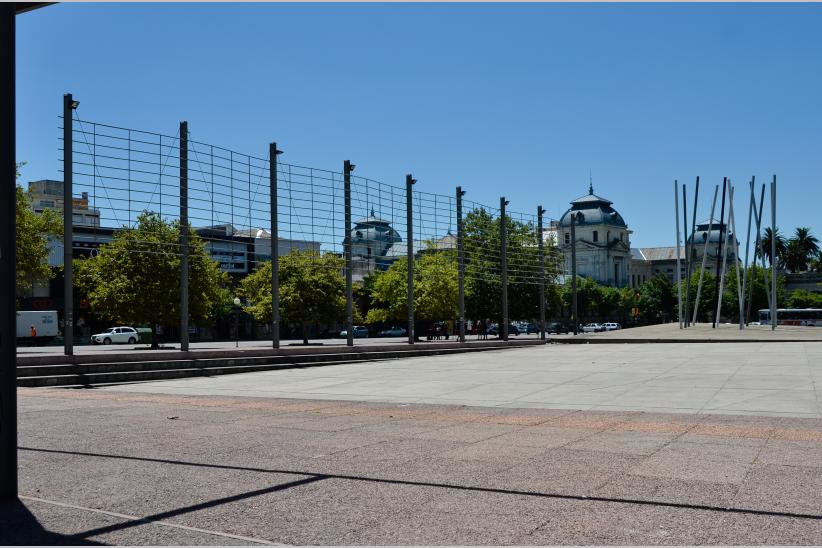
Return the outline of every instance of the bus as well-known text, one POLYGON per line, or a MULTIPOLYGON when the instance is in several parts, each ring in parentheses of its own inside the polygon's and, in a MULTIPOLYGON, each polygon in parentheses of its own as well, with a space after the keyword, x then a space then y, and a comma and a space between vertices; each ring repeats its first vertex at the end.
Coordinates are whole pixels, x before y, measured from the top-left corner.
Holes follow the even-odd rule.
MULTIPOLYGON (((815 326, 822 327, 822 309, 809 308, 803 309, 791 309, 779 308, 777 312, 778 325, 811 326, 815 326)), ((770 314, 770 309, 761 309, 758 311, 759 321, 761 325, 771 325, 770 314)))

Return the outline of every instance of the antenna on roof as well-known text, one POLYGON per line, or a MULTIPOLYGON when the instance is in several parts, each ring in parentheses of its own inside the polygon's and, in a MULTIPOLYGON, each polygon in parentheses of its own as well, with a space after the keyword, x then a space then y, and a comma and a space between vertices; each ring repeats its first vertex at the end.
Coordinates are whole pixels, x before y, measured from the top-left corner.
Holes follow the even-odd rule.
POLYGON ((593 195, 592 176, 592 172, 590 168, 589 169, 589 195, 593 195))

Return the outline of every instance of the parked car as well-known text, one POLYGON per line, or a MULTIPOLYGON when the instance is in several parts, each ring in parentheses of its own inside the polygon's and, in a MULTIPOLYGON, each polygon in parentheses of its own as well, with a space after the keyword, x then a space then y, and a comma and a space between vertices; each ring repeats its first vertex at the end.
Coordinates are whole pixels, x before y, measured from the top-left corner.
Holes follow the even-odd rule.
POLYGON ((91 335, 91 344, 136 344, 139 339, 139 335, 136 329, 131 327, 120 326, 122 327, 112 327, 98 334, 91 335))
POLYGON ((524 325, 524 328, 520 328, 520 330, 525 332, 526 334, 539 333, 539 328, 537 324, 535 323, 528 323, 524 325))
POLYGON ((585 325, 582 329, 583 333, 600 332, 605 331, 605 327, 603 324, 595 323, 590 323, 585 325))
POLYGON ((610 331, 617 330, 621 329, 621 325, 619 323, 613 322, 608 322, 603 324, 605 328, 606 331, 610 331))
MULTIPOLYGON (((487 330, 487 334, 492 335, 499 335, 499 324, 491 324, 487 330)), ((513 324, 509 324, 508 331, 508 335, 520 335, 520 330, 513 324)))
MULTIPOLYGON (((353 338, 369 338, 369 333, 367 327, 363 326, 353 326, 353 338)), ((347 338, 347 330, 342 330, 339 335, 342 338, 347 338)))
POLYGON ((553 322, 546 324, 546 334, 569 334, 574 329, 569 325, 562 322, 553 322))
POLYGON ((401 327, 394 326, 388 329, 379 332, 378 335, 380 337, 401 337, 407 335, 407 330, 401 327))

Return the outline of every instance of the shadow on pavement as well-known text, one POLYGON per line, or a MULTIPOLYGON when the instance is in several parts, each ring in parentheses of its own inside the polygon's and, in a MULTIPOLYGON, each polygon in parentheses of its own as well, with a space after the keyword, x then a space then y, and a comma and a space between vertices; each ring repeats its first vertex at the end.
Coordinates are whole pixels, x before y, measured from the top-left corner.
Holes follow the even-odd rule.
POLYGON ((46 530, 23 503, 17 499, 7 501, 0 501, 0 545, 6 546, 13 545, 100 545, 100 543, 86 540, 80 537, 57 534, 46 530))

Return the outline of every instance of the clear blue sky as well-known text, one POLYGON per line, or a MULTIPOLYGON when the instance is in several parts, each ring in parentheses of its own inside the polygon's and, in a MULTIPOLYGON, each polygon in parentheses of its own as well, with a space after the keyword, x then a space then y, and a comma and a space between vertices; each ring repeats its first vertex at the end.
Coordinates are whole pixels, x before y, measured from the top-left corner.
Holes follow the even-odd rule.
POLYGON ((18 16, 18 159, 28 161, 23 180, 58 177, 58 123, 63 93, 72 92, 81 102, 81 118, 175 135, 179 120, 188 120, 195 139, 266 157, 267 143, 275 139, 285 151, 284 162, 338 170, 346 157, 358 165, 357 174, 402 186, 405 173, 414 172, 420 190, 449 193, 462 184, 472 200, 495 205, 504 193, 514 210, 531 212, 541 203, 552 217, 559 217, 569 201, 587 192, 589 168, 596 193, 612 200, 632 230, 635 247, 674 245, 672 180, 686 181, 691 193, 696 175, 703 179, 699 217, 706 218, 710 203, 707 188, 729 175, 738 186, 745 212, 749 176, 765 182, 775 173, 779 182, 778 223, 784 233, 804 224, 822 238, 822 5, 408 4, 61 4, 18 16))

